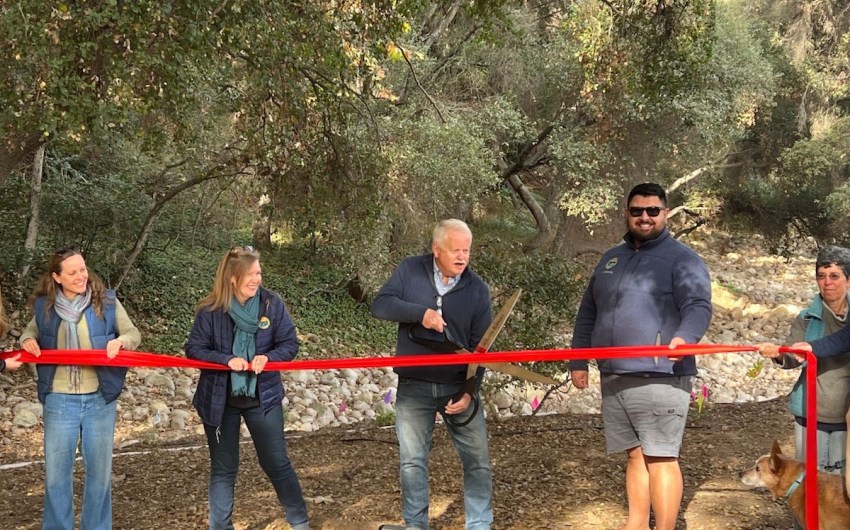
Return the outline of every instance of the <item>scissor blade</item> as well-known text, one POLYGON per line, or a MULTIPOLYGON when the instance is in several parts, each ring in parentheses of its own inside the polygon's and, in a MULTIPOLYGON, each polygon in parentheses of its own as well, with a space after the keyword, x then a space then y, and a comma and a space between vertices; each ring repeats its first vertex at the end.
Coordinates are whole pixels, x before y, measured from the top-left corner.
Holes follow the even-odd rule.
POLYGON ((554 379, 514 364, 503 362, 498 363, 482 363, 482 365, 489 369, 528 381, 548 385, 557 385, 561 383, 554 379))
MULTIPOLYGON (((518 288, 509 299, 505 303, 490 325, 485 332, 475 349, 475 353, 486 353, 490 348, 501 331, 514 308, 523 290, 518 288)), ((467 378, 473 377, 478 369, 479 364, 469 364, 467 372, 467 378)))
POLYGON ((523 290, 518 288, 509 299, 505 303, 490 325, 485 332, 475 349, 475 353, 483 353, 488 351, 495 341, 513 310, 523 290))

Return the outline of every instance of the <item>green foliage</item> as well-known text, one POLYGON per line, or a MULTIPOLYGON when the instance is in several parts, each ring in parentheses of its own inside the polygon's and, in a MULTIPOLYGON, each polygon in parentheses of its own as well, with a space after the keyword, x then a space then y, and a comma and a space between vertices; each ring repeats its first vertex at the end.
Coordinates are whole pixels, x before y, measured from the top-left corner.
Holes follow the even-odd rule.
POLYGON ((612 162, 612 156, 605 146, 596 144, 591 139, 577 136, 575 131, 566 130, 555 133, 550 149, 551 163, 561 175, 568 190, 561 196, 559 207, 568 214, 582 218, 586 226, 591 227, 607 221, 610 209, 616 207, 622 196, 620 181, 602 170, 612 162))
POLYGON ((702 83, 706 63, 712 56, 712 47, 714 43, 714 2, 707 0, 697 0, 689 2, 665 2, 649 3, 641 1, 628 2, 625 12, 620 14, 617 21, 621 35, 627 36, 625 46, 636 45, 636 75, 628 77, 631 82, 637 82, 642 94, 665 101, 681 93, 685 93, 702 83))
POLYGON ((329 254, 311 255, 307 249, 295 244, 281 248, 278 252, 266 254, 263 261, 264 284, 282 295, 303 338, 301 356, 322 358, 355 356, 377 352, 389 352, 394 350, 395 340, 395 325, 373 318, 365 304, 357 303, 345 288, 349 275, 333 261, 328 261, 329 254))
POLYGON ((316 140, 322 148, 318 154, 303 158, 299 155, 289 160, 291 185, 278 188, 277 202, 280 214, 299 236, 312 238, 326 246, 325 250, 347 261, 348 269, 368 290, 375 290, 389 272, 392 260, 412 251, 419 251, 433 222, 447 216, 462 216, 478 196, 499 181, 493 166, 491 151, 484 146, 481 132, 472 119, 466 121, 459 114, 444 123, 432 116, 400 117, 380 120, 380 146, 375 144, 374 132, 364 126, 347 128, 343 134, 316 140), (326 173, 310 171, 316 163, 328 169, 326 173))
POLYGON ((494 297, 494 310, 498 311, 501 301, 511 295, 516 288, 522 288, 523 294, 496 345, 500 350, 561 348, 565 346, 560 336, 564 323, 571 321, 584 287, 584 281, 575 262, 544 253, 525 254, 521 251, 515 235, 526 230, 521 223, 511 223, 505 217, 488 222, 479 222, 473 227, 475 248, 484 250, 472 257, 474 270, 490 285, 494 297))
POLYGON ((386 123, 388 139, 385 149, 385 155, 388 161, 387 189, 386 193, 392 204, 396 204, 395 216, 399 221, 409 217, 409 211, 417 211, 421 217, 412 221, 427 220, 432 222, 471 203, 482 191, 498 183, 498 176, 494 170, 492 157, 482 141, 482 132, 464 120, 461 115, 444 124, 432 119, 394 121, 386 123))
POLYGON ((19 0, 3 3, 0 9, 0 26, 4 35, 0 65, 0 98, 7 104, 0 107, 0 121, 4 142, 15 146, 17 132, 24 138, 37 131, 43 139, 79 142, 87 140, 91 131, 120 131, 136 113, 154 114, 167 119, 170 127, 179 127, 197 105, 197 92, 183 88, 198 84, 216 65, 203 50, 215 47, 214 39, 222 28, 223 17, 208 16, 217 11, 213 2, 181 7, 148 1, 127 3, 107 3, 96 8, 82 3, 53 4, 35 1, 19 0))
POLYGON ((577 297, 582 292, 574 263, 552 256, 520 254, 511 258, 504 256, 483 256, 478 259, 476 269, 490 284, 492 288, 500 288, 502 296, 508 296, 514 288, 523 288, 523 295, 506 327, 504 339, 500 341, 499 349, 540 349, 566 346, 558 337, 562 325, 573 318, 577 297))
POLYGON ((394 411, 388 411, 377 413, 374 421, 377 426, 382 427, 391 426, 395 424, 396 420, 394 411))
MULTIPOLYGON (((765 30, 756 20, 749 16, 745 4, 741 2, 730 2, 717 5, 716 22, 714 27, 712 52, 707 59, 702 80, 698 89, 683 94, 674 101, 674 107, 681 118, 703 141, 708 148, 718 152, 726 147, 730 141, 743 137, 755 123, 758 116, 766 116, 774 104, 773 99, 778 92, 781 73, 770 57, 773 53, 764 41, 765 30)), ((692 149, 691 142, 679 140, 676 144, 678 149, 683 151, 692 149)))
POLYGON ((699 86, 703 79, 706 63, 712 55, 714 16, 714 3, 706 0, 691 2, 667 2, 649 3, 637 1, 614 3, 585 2, 573 4, 563 27, 580 45, 578 57, 585 70, 583 94, 594 96, 590 103, 601 112, 605 106, 616 108, 632 119, 642 120, 652 118, 675 98, 699 86))
POLYGON ((747 370, 746 374, 749 378, 754 379, 760 375, 763 371, 765 366, 764 358, 760 358, 747 370))
MULTIPOLYGON (((847 144, 841 140, 848 133, 834 102, 847 94, 846 76, 848 72, 846 54, 837 54, 846 35, 847 14, 840 2, 801 2, 778 8, 771 3, 761 1, 738 5, 739 27, 748 27, 760 49, 761 62, 773 71, 774 96, 769 104, 762 103, 745 115, 753 118, 735 146, 736 151, 716 182, 724 195, 726 216, 766 235, 776 251, 784 251, 788 242, 803 236, 813 236, 820 242, 845 241, 847 164, 846 160, 847 144)), ((729 57, 754 57, 752 45, 736 40, 732 31, 727 40, 740 45, 729 48, 729 57)), ((757 61, 749 68, 736 68, 731 71, 734 78, 751 71, 753 80, 764 78, 764 69, 756 69, 757 61)))
MULTIPOLYGON (((132 240, 140 224, 140 214, 149 206, 145 196, 140 196, 133 184, 111 174, 102 173, 91 158, 70 157, 48 150, 45 156, 44 178, 40 208, 39 238, 32 256, 25 256, 21 241, 25 233, 30 212, 29 177, 15 174, 7 181, 0 207, 4 220, 4 225, 10 234, 20 235, 21 239, 8 238, 0 243, 3 255, 9 261, 7 271, 19 269, 27 259, 32 258, 36 272, 40 272, 47 256, 59 247, 77 246, 99 266, 94 269, 108 281, 126 242, 132 240)), ((22 280, 31 288, 34 283, 34 275, 22 280)))
POLYGON ((160 252, 149 252, 139 261, 132 277, 124 284, 119 295, 143 337, 141 350, 174 354, 181 352, 194 318, 194 306, 211 288, 217 263, 223 252, 201 248, 179 247, 175 246, 160 252))
POLYGON ((850 172, 850 118, 844 118, 836 121, 832 127, 820 137, 801 140, 783 152, 774 171, 765 178, 754 177, 747 180, 742 188, 738 199, 763 215, 763 219, 755 225, 773 238, 777 248, 781 248, 786 238, 794 236, 788 227, 793 227, 797 233, 812 236, 821 242, 844 241, 843 228, 850 213, 850 196, 847 185, 850 172))

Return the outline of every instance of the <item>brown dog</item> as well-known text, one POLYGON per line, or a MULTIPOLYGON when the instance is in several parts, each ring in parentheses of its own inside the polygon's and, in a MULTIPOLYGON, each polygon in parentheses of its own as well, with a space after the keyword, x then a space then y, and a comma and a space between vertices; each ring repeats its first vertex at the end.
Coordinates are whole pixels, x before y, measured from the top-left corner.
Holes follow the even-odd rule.
MULTIPOLYGON (((806 529, 805 512, 805 488, 804 484, 805 464, 782 454, 778 442, 774 441, 770 454, 762 456, 757 460, 755 466, 740 474, 741 481, 746 485, 765 488, 773 494, 774 498, 787 496, 794 516, 802 528, 806 529)), ((843 477, 839 475, 818 471, 818 500, 819 530, 850 530, 850 500, 847 495, 843 477)))

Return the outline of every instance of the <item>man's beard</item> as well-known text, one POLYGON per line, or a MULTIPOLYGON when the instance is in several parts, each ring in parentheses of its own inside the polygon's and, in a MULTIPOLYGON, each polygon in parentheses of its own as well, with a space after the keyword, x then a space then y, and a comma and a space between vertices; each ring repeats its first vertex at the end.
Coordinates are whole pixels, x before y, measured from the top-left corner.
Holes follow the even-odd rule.
POLYGON ((647 242, 657 238, 663 231, 664 227, 662 226, 655 225, 651 231, 647 233, 634 230, 629 226, 627 228, 634 241, 641 243, 647 242))

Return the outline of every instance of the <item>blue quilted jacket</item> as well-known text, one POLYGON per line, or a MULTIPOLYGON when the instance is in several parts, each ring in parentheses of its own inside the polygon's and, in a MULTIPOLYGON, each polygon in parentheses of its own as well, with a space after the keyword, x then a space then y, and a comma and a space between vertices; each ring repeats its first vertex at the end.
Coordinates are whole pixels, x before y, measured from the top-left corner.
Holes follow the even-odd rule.
MULTIPOLYGON (((256 354, 268 356, 269 361, 289 361, 295 358, 299 347, 295 325, 290 317, 280 296, 271 291, 260 288, 260 320, 267 318, 271 324, 265 329, 259 329, 256 335, 256 354)), ((228 313, 222 310, 211 311, 203 309, 197 314, 184 350, 188 358, 226 365, 233 358, 232 347, 234 336, 234 324, 228 313)), ((202 370, 193 403, 204 423, 213 426, 221 425, 228 392, 229 370, 202 370)), ((258 375, 258 391, 262 409, 267 411, 280 404, 284 396, 280 373, 276 371, 264 371, 258 375)))

